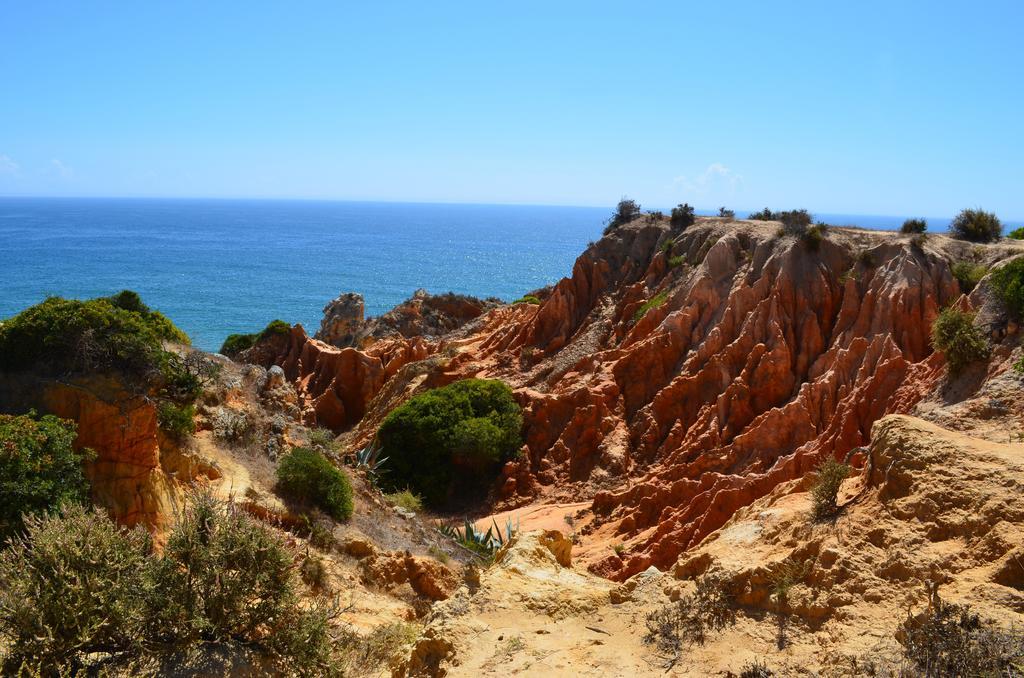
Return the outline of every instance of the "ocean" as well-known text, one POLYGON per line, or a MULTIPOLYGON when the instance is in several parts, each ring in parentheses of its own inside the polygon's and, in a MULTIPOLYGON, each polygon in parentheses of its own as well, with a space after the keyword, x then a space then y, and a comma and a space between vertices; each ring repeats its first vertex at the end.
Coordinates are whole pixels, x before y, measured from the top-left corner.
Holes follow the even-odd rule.
MULTIPOLYGON (((273 318, 302 323, 311 334, 318 328, 324 305, 343 291, 363 294, 368 315, 379 315, 423 288, 433 293, 452 292, 511 300, 570 274, 573 263, 589 242, 599 238, 610 208, 490 205, 262 200, 0 198, 0 318, 9 317, 50 295, 90 298, 133 288, 147 304, 167 314, 203 350, 217 350, 228 333, 257 331, 273 318)), ((897 229, 903 218, 847 215, 819 215, 830 223, 897 229)), ((948 221, 929 221, 930 230, 944 229, 948 221)))

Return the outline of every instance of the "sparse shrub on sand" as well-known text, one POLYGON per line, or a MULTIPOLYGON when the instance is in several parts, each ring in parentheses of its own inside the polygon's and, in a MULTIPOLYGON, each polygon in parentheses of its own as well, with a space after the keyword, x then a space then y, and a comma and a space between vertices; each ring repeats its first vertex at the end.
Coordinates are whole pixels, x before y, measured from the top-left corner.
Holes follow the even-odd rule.
POLYGON ((987 243, 996 240, 1001 236, 1002 225, 996 214, 979 209, 964 209, 953 220, 950 225, 949 232, 951 236, 957 239, 981 243, 987 243))
POLYGON ((987 359, 990 353, 989 344, 981 330, 974 325, 974 314, 950 307, 941 312, 933 324, 931 332, 931 340, 934 348, 944 353, 951 376, 955 377, 969 364, 987 359))
POLYGON ((713 574, 708 574, 697 579, 695 591, 682 597, 677 601, 649 613, 646 619, 646 633, 643 639, 645 643, 654 645, 661 654, 674 659, 680 655, 685 645, 694 644, 703 645, 710 633, 720 631, 736 623, 731 588, 726 580, 713 574))
POLYGON ((833 516, 838 512, 837 499, 839 490, 842 483, 850 474, 851 468, 829 456, 815 469, 815 479, 810 491, 812 498, 812 513, 817 520, 833 516))
POLYGON ((912 218, 904 221, 901 227, 901 233, 906 234, 918 234, 925 233, 927 229, 926 219, 912 218))
POLYGON ((695 215, 694 208, 688 204, 684 203, 679 205, 672 209, 670 221, 671 228, 681 230, 687 228, 695 223, 695 215))
POLYGON ((609 220, 604 230, 604 235, 607 235, 620 226, 630 222, 641 216, 641 206, 636 201, 623 197, 618 203, 615 211, 609 220))

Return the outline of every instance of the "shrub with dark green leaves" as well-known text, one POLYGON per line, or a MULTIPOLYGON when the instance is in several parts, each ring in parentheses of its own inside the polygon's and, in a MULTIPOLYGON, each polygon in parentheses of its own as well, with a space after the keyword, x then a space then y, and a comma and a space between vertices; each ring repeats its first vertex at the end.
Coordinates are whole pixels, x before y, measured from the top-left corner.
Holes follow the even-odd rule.
POLYGON ((944 352, 951 376, 955 377, 969 364, 987 359, 990 352, 989 344, 981 330, 974 326, 974 314, 950 307, 940 312, 932 327, 931 340, 935 349, 944 352))
POLYGON ((618 204, 615 212, 609 220, 604 231, 604 235, 607 235, 620 226, 628 223, 641 216, 641 206, 636 201, 623 197, 618 204))
POLYGON ((778 220, 782 222, 784 231, 790 235, 804 235, 813 222, 813 217, 805 208, 798 210, 794 210, 784 211, 776 215, 778 220))
POLYGON ((1018 257, 993 271, 989 279, 993 290, 1009 311, 1017 317, 1024 317, 1024 257, 1018 257))
POLYGON ((988 267, 984 265, 970 262, 958 262, 951 267, 952 274, 956 278, 963 293, 968 293, 972 291, 980 281, 988 273, 988 267))
POLYGON ((77 430, 76 423, 49 415, 36 418, 35 413, 20 416, 0 415, 0 542, 21 531, 23 526, 23 515, 41 514, 67 504, 87 503, 89 499, 89 487, 84 474, 82 465, 92 454, 90 450, 76 451, 73 445, 77 430))
MULTIPOLYGON (((46 670, 44 675, 92 675, 98 660, 123 664, 148 658, 161 667, 179 660, 203 644, 222 642, 245 646, 268 660, 264 667, 282 675, 331 675, 333 654, 328 624, 333 611, 322 603, 305 610, 299 605, 294 557, 280 537, 234 507, 201 495, 194 497, 170 535, 163 555, 153 553, 150 536, 142 529, 127 531, 116 526, 105 513, 71 506, 59 514, 28 519, 26 536, 0 554, 0 646, 5 649, 5 671, 22 666, 46 670)), ((144 674, 163 674, 163 670, 151 669, 144 674)))
POLYGON ((1024 240, 1024 227, 1020 227, 1010 231, 1007 237, 1018 240, 1024 240))
POLYGON ((995 214, 979 209, 964 209, 956 216, 951 223, 949 231, 951 236, 958 239, 982 243, 992 242, 1001 236, 1002 224, 995 214))
POLYGON ((219 353, 228 357, 234 358, 240 353, 251 348, 264 339, 288 334, 291 328, 289 324, 279 319, 274 319, 264 329, 257 333, 239 334, 229 334, 221 346, 219 353))
POLYGON ((454 496, 469 498, 484 494, 501 464, 515 456, 521 445, 522 415, 509 387, 500 380, 467 379, 418 395, 390 413, 377 433, 383 454, 388 456, 390 469, 383 482, 392 490, 410 489, 420 495, 429 506, 446 507, 454 496))
POLYGON ((812 510, 814 517, 819 519, 834 516, 838 510, 837 501, 838 493, 842 483, 849 475, 851 471, 850 466, 839 462, 830 456, 817 467, 815 473, 815 479, 810 491, 812 499, 812 510))
POLYGON ((927 224, 925 219, 912 218, 905 220, 901 227, 901 233, 908 234, 914 234, 925 233, 927 229, 927 224))
POLYGON ((285 496, 300 503, 316 506, 332 517, 338 520, 349 520, 353 511, 353 498, 351 484, 345 472, 335 466, 320 452, 305 448, 295 448, 280 460, 277 471, 277 483, 279 491, 285 496))
POLYGON ((780 220, 780 213, 774 212, 769 208, 767 207, 760 211, 751 213, 747 218, 749 220, 772 221, 780 220))
POLYGON ((685 229, 692 225, 695 221, 695 215, 694 208, 688 204, 684 203, 679 205, 672 209, 670 220, 670 226, 674 229, 685 229))
POLYGON ((136 294, 126 291, 112 297, 84 301, 51 297, 0 323, 0 371, 28 371, 59 374, 117 370, 146 385, 160 381, 170 353, 162 348, 163 341, 187 344, 189 339, 163 315, 146 307, 136 294))
POLYGON ((735 212, 732 210, 724 207, 720 207, 719 210, 718 216, 731 220, 735 218, 735 212))
POLYGON ((195 407, 191 405, 180 405, 166 400, 158 406, 157 415, 159 428, 172 438, 178 441, 182 441, 195 432, 195 407))

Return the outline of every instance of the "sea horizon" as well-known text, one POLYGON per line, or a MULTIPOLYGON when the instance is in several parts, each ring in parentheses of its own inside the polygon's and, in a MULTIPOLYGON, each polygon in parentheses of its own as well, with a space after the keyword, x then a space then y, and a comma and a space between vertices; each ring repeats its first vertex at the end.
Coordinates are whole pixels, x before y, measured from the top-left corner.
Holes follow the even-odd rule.
MULTIPOLYGON (((382 314, 420 289, 433 293, 453 292, 510 301, 571 274, 573 263, 589 242, 599 238, 610 207, 473 203, 368 201, 284 198, 162 198, 0 197, 0 265, 6 273, 0 281, 0 318, 9 317, 49 296, 92 298, 131 288, 184 329, 199 349, 216 351, 228 333, 257 331, 273 318, 302 324, 311 335, 318 329, 323 307, 342 292, 362 293, 368 317, 382 314)), ((831 224, 877 229, 898 229, 905 216, 817 213, 815 218, 831 224)), ((945 231, 950 219, 927 218, 930 231, 945 231)))

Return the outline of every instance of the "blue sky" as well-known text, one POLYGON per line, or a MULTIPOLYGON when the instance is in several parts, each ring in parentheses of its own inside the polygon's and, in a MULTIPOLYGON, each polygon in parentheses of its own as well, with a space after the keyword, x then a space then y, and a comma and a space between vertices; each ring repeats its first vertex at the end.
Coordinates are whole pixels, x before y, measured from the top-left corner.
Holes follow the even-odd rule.
POLYGON ((1020 42, 1023 2, 626 2, 406 3, 384 2, 64 2, 0 0, 0 195, 271 197, 608 205, 625 193, 647 205, 668 206, 686 200, 702 208, 806 207, 821 212, 946 216, 965 206, 982 206, 1008 218, 1024 218, 1024 52, 1020 42))

